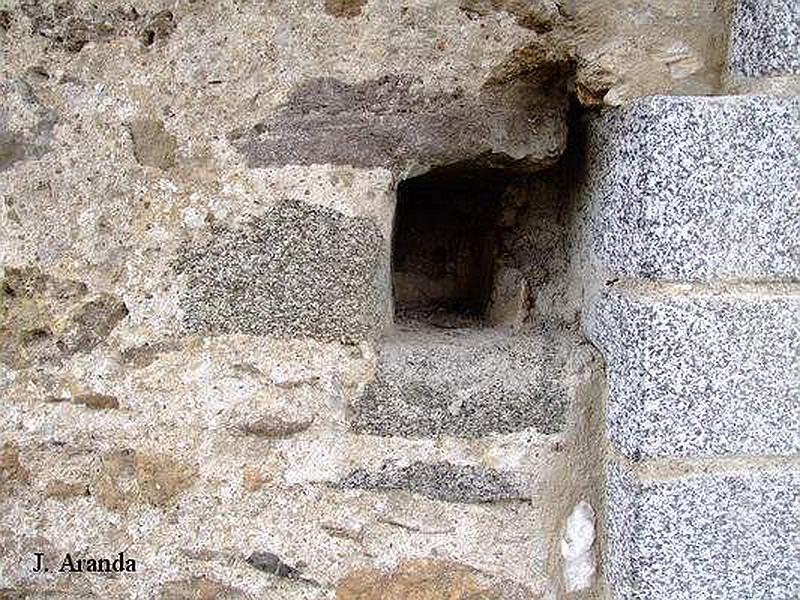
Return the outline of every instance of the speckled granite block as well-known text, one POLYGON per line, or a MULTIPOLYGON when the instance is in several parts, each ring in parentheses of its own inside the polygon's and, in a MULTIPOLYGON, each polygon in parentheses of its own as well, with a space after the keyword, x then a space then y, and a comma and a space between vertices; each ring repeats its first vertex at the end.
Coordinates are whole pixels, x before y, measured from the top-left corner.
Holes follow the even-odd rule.
POLYGON ((180 300, 185 328, 190 331, 213 334, 233 334, 307 336, 320 339, 361 338, 378 334, 389 320, 390 293, 387 245, 377 225, 366 217, 349 217, 335 210, 294 200, 284 200, 265 215, 253 219, 240 229, 217 227, 211 239, 184 246, 174 266, 185 279, 185 286, 180 300))
POLYGON ((658 97, 641 98, 627 108, 607 111, 590 125, 587 192, 592 208, 589 229, 592 248, 603 265, 621 276, 685 281, 723 279, 787 279, 800 277, 800 99, 759 96, 723 97, 658 97))
POLYGON ((736 0, 730 36, 729 55, 730 70, 733 76, 755 77, 800 74, 800 3, 796 0, 736 0))
POLYGON ((471 438, 494 433, 507 433, 530 429, 547 434, 559 432, 564 428, 568 390, 559 378, 563 376, 568 355, 578 344, 577 339, 548 334, 510 335, 506 332, 488 329, 465 330, 409 331, 385 340, 380 345, 376 377, 351 407, 350 424, 354 432, 386 436, 427 437, 446 435, 471 438))
POLYGON ((595 299, 586 318, 587 333, 605 354, 609 384, 608 425, 611 441, 625 455, 635 459, 641 457, 749 454, 754 455, 787 455, 800 451, 800 297, 790 286, 777 286, 768 296, 753 289, 734 294, 656 295, 652 292, 634 292, 611 288, 595 299))
POLYGON ((754 473, 739 472, 697 475, 669 481, 643 481, 613 463, 608 472, 609 579, 614 600, 793 600, 800 597, 800 500, 800 471, 787 469, 754 473))
POLYGON ((384 464, 380 470, 371 473, 362 469, 355 470, 342 480, 338 485, 344 488, 381 491, 404 490, 434 499, 450 502, 475 503, 482 503, 506 500, 523 500, 530 496, 523 481, 515 475, 490 468, 467 465, 456 465, 444 462, 426 463, 418 461, 406 466, 401 466, 390 463, 384 464))

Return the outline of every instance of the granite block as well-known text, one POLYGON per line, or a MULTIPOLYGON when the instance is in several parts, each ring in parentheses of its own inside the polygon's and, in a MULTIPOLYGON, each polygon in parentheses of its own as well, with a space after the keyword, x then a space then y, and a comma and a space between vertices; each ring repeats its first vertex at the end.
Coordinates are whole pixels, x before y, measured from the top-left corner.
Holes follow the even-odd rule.
POLYGON ((602 266, 623 277, 684 281, 737 279, 768 280, 800 278, 800 99, 759 96, 723 97, 651 97, 637 99, 627 108, 607 110, 589 125, 586 192, 590 207, 589 232, 591 247, 602 266))
POLYGON ((350 425, 354 432, 385 436, 432 437, 443 435, 472 438, 495 433, 508 433, 529 429, 548 434, 560 432, 564 426, 568 392, 562 380, 566 356, 577 341, 550 334, 511 335, 503 330, 481 329, 433 330, 403 333, 381 341, 376 377, 350 408, 350 425))
POLYGON ((609 541, 609 581, 614 600, 788 600, 800 597, 800 499, 800 472, 786 467, 757 472, 707 473, 665 481, 641 480, 618 464, 609 467, 607 484, 609 541))
POLYGON ((363 338, 378 334, 388 321, 391 304, 387 245, 376 223, 364 217, 349 217, 335 210, 294 200, 284 200, 265 215, 253 219, 240 229, 217 227, 211 240, 184 245, 175 264, 176 271, 184 276, 186 284, 180 300, 185 328, 189 331, 216 334, 281 335, 322 339, 363 338))
POLYGON ((504 500, 521 500, 529 497, 525 490, 524 482, 517 476, 490 468, 468 465, 457 465, 445 462, 429 463, 418 461, 405 466, 389 463, 384 464, 378 471, 370 472, 363 469, 357 469, 345 477, 338 485, 343 488, 379 491, 404 490, 430 498, 449 502, 482 503, 504 500))
POLYGON ((800 3, 795 0, 737 0, 734 7, 729 46, 729 70, 734 77, 752 77, 794 75, 800 74, 800 3))
POLYGON ((625 455, 634 459, 645 457, 727 455, 790 455, 800 450, 800 296, 785 285, 784 292, 758 293, 751 287, 749 292, 681 295, 608 288, 593 301, 586 318, 586 332, 606 356, 609 392, 607 416, 610 440, 625 455))

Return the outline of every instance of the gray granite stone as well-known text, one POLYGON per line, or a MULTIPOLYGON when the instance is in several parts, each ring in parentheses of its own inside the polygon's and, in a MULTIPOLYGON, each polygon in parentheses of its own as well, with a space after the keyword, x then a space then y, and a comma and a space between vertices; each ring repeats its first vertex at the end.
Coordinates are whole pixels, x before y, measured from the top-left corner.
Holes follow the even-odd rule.
POLYGON ((190 331, 217 334, 242 333, 256 335, 308 336, 321 339, 362 338, 377 334, 387 322, 390 303, 388 255, 385 241, 376 224, 365 218, 348 217, 334 210, 288 199, 280 203, 267 214, 252 221, 240 230, 217 228, 209 241, 185 246, 175 264, 176 271, 186 277, 186 284, 180 300, 185 327, 190 331))
POLYGON ((701 474, 668 481, 641 481, 614 463, 609 470, 607 484, 609 540, 609 564, 608 575, 614 600, 795 600, 800 595, 800 472, 786 468, 754 473, 741 472, 701 474))
POLYGON ((606 357, 609 392, 607 416, 610 439, 628 457, 723 455, 790 455, 800 450, 800 295, 786 291, 757 296, 754 291, 732 294, 656 295, 610 288, 594 300, 586 318, 587 335, 598 345, 606 357))
POLYGON ((476 96, 461 91, 435 92, 425 89, 419 80, 407 76, 388 75, 378 79, 351 84, 334 79, 316 79, 300 85, 278 112, 248 130, 231 132, 234 146, 246 157, 250 167, 277 165, 327 163, 369 167, 402 168, 413 163, 429 166, 445 164, 467 159, 482 158, 493 164, 537 167, 555 162, 566 145, 566 93, 561 84, 544 90, 520 80, 508 85, 491 86, 476 96))
POLYGON ((608 110, 589 126, 587 195, 592 208, 589 231, 594 252, 604 266, 622 276, 687 281, 721 279, 795 279, 800 276, 800 98, 750 97, 652 97, 639 99, 627 108, 608 110))
POLYGON ((520 500, 530 497, 525 491, 523 482, 516 476, 493 469, 466 465, 455 465, 447 462, 427 463, 418 461, 406 466, 399 466, 392 463, 385 463, 378 471, 371 473, 363 469, 357 469, 344 478, 338 485, 343 488, 379 491, 404 490, 434 499, 450 502, 475 503, 483 503, 504 500, 520 500))
POLYGON ((800 74, 800 3, 796 0, 736 0, 734 7, 729 46, 729 55, 730 71, 733 76, 754 77, 800 74))
POLYGON ((354 432, 388 436, 422 437, 444 435, 476 437, 493 433, 508 433, 530 428, 542 433, 556 433, 564 428, 567 393, 563 383, 565 357, 571 344, 577 345, 577 340, 552 334, 511 335, 507 332, 488 329, 435 330, 404 332, 382 341, 375 380, 367 386, 362 396, 351 405, 350 424, 354 432))

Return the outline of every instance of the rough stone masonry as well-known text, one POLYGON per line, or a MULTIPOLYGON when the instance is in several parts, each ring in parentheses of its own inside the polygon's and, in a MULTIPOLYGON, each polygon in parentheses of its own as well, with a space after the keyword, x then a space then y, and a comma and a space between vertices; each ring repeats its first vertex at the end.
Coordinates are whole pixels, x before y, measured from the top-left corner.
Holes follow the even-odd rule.
POLYGON ((452 600, 789 600, 800 597, 800 7, 796 0, 104 0, 0 0, 0 598, 452 600))

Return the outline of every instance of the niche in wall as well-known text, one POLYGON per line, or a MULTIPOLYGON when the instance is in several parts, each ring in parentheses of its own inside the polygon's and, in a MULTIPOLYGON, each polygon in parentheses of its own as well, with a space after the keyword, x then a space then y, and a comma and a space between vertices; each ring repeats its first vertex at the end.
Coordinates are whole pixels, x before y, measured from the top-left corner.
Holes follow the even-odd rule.
POLYGON ((414 321, 441 326, 476 326, 485 322, 491 296, 500 239, 498 224, 502 207, 501 200, 506 179, 494 171, 471 171, 451 167, 402 181, 398 187, 392 257, 392 277, 396 321, 414 321))

